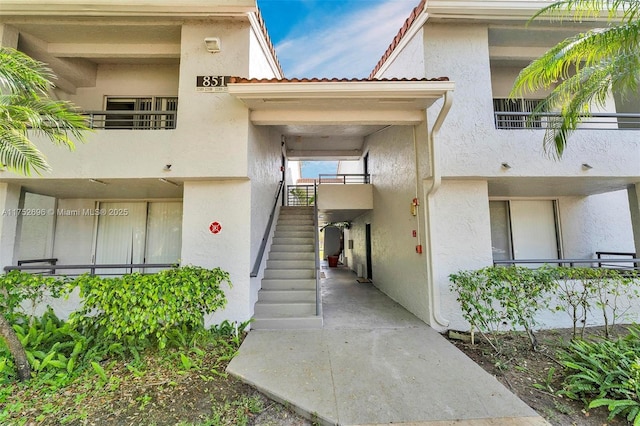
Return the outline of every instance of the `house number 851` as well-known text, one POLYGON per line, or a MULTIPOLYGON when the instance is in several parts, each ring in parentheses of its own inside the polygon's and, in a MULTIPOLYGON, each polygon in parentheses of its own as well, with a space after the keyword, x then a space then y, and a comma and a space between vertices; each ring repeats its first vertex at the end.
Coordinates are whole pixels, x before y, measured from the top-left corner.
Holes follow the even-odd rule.
POLYGON ((226 76, 197 76, 197 87, 226 87, 227 83, 226 76))

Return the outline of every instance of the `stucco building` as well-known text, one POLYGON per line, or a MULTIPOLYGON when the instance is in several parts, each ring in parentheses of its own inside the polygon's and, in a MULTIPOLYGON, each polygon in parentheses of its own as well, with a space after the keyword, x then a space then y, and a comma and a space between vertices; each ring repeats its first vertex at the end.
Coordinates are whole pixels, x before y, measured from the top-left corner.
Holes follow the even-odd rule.
MULTIPOLYGON (((0 0, 0 44, 18 49, 50 65, 58 77, 55 97, 71 100, 86 113, 95 130, 72 153, 35 138, 54 170, 44 176, 24 177, 0 171, 0 204, 6 213, 25 208, 41 209, 43 215, 4 214, 0 226, 0 263, 5 266, 32 259, 56 258, 59 265, 159 264, 176 262, 227 269, 235 286, 227 291, 228 307, 208 321, 239 320, 288 311, 282 326, 318 325, 316 308, 284 306, 288 303, 315 305, 317 267, 302 252, 315 245, 313 233, 295 227, 309 225, 305 219, 289 225, 274 197, 286 175, 287 160, 352 160, 349 172, 365 176, 353 185, 320 184, 315 196, 321 221, 351 221, 344 238, 344 262, 410 311, 437 329, 465 327, 447 283, 450 272, 490 265, 497 258, 593 257, 596 251, 635 252, 640 243, 640 141, 637 130, 623 127, 615 116, 589 130, 577 132, 561 162, 546 158, 542 151, 542 129, 524 129, 518 116, 499 114, 527 109, 504 101, 517 71, 545 49, 578 28, 556 23, 525 28, 525 22, 537 7, 536 3, 432 1, 417 6, 369 78, 357 80, 285 79, 254 0, 127 0, 120 2, 63 0, 47 1, 0 0), (304 292, 303 301, 284 294, 289 289, 304 292), (279 225, 268 227, 272 214, 279 225)), ((612 96, 606 112, 639 110, 612 96)))

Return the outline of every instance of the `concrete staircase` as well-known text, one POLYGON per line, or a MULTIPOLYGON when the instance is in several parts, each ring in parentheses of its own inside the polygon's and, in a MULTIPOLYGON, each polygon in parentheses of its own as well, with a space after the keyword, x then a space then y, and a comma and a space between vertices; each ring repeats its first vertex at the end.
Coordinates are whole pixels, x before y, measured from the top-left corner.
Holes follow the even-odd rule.
POLYGON ((261 289, 258 294, 258 300, 254 307, 254 320, 251 325, 251 329, 295 329, 322 328, 322 315, 316 315, 315 241, 314 232, 313 207, 282 207, 280 212, 268 258, 261 289))

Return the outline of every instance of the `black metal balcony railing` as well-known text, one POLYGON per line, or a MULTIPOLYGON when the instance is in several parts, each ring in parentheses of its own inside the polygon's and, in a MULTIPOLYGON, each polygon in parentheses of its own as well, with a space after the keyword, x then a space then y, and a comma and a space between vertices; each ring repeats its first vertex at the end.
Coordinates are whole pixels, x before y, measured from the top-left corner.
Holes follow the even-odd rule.
POLYGON ((35 259, 18 261, 18 266, 5 266, 3 271, 8 272, 16 270, 37 274, 75 276, 87 273, 91 275, 100 275, 104 276, 113 275, 119 275, 136 272, 145 273, 152 273, 159 269, 168 269, 179 265, 175 263, 139 264, 130 263, 118 264, 77 264, 69 265, 57 264, 57 259, 35 259), (41 265, 34 265, 34 263, 45 263, 41 265), (65 271, 61 274, 57 271, 65 271))
MULTIPOLYGON (((498 260, 493 261, 494 266, 506 266, 517 265, 535 267, 546 265, 550 265, 576 267, 609 268, 625 271, 640 271, 640 260, 633 255, 631 258, 610 258, 604 259, 599 255, 597 259, 520 259, 498 260)), ((606 252, 598 252, 603 254, 606 252)))
POLYGON ((155 111, 137 110, 135 111, 87 111, 83 112, 87 119, 89 127, 93 129, 118 129, 141 130, 153 130, 158 129, 163 130, 176 129, 176 111, 155 111))
POLYGON ((287 206, 315 206, 315 185, 287 185, 287 206))
MULTIPOLYGON (((498 111, 494 111, 494 116, 496 129, 507 129, 511 130, 524 129, 548 129, 553 121, 552 119, 560 117, 560 114, 556 112, 546 112, 538 114, 532 119, 532 112, 498 111)), ((584 116, 584 120, 577 130, 619 130, 640 129, 640 113, 593 113, 584 116)))

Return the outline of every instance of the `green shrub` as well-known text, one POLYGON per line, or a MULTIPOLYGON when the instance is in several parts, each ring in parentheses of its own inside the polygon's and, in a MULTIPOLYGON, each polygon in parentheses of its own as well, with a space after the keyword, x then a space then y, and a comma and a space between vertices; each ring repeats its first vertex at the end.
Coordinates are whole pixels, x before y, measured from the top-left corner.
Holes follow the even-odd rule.
POLYGON ((449 277, 452 283, 452 289, 456 292, 457 300, 460 304, 463 318, 471 325, 472 331, 478 330, 488 343, 498 352, 500 351, 500 344, 499 335, 502 325, 506 322, 506 317, 504 313, 499 307, 493 295, 493 289, 489 288, 488 279, 485 273, 486 269, 471 271, 461 271, 455 274, 451 274, 449 277))
POLYGON ((569 348, 559 354, 561 362, 571 373, 566 376, 561 393, 572 399, 581 400, 591 408, 602 406, 607 406, 610 411, 610 418, 622 414, 635 424, 640 424, 640 327, 634 326, 629 329, 629 334, 625 337, 614 341, 604 340, 593 342, 580 340, 571 342, 569 348))
POLYGON ((605 268, 567 267, 553 268, 555 283, 553 293, 555 306, 551 307, 556 311, 565 311, 572 320, 574 340, 578 335, 578 323, 582 324, 580 328, 580 337, 584 337, 584 331, 589 313, 599 311, 604 325, 605 337, 609 338, 612 327, 623 317, 631 306, 632 300, 638 297, 637 274, 633 271, 622 272, 618 270, 605 268))
POLYGON ((104 338, 121 341, 128 347, 144 347, 150 342, 155 343, 161 348, 165 347, 173 329, 185 327, 191 329, 204 328, 204 315, 215 311, 225 306, 226 300, 221 284, 225 282, 230 286, 229 274, 217 268, 211 270, 193 266, 187 266, 162 271, 156 274, 146 275, 135 273, 112 278, 84 275, 77 279, 72 285, 79 287, 83 303, 82 308, 72 315, 72 321, 82 327, 100 329, 104 338))
POLYGON ((534 349, 537 345, 533 329, 536 324, 535 317, 539 310, 545 307, 545 296, 553 284, 550 268, 533 269, 515 266, 508 267, 489 267, 474 271, 465 271, 450 275, 453 290, 457 293, 457 299, 461 306, 463 317, 470 323, 472 327, 479 330, 482 334, 495 349, 499 351, 499 342, 496 335, 502 325, 509 325, 512 329, 523 328, 526 332, 534 349))
POLYGON ((55 297, 59 296, 64 287, 67 279, 63 277, 58 277, 46 276, 14 270, 6 274, 0 275, 0 310, 11 323, 18 316, 25 314, 34 317, 34 307, 40 302, 47 291, 55 297), (31 302, 31 312, 25 312, 21 306, 26 300, 31 302))

